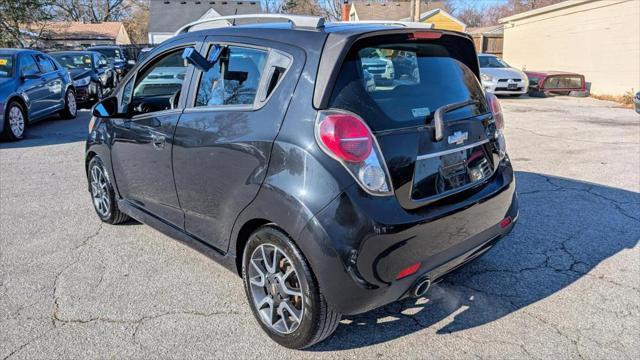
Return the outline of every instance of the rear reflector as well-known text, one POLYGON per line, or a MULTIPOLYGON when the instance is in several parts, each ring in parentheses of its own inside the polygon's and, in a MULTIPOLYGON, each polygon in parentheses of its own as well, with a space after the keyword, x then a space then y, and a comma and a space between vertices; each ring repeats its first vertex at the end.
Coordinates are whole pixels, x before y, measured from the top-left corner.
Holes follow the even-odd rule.
POLYGON ((414 264, 413 264, 399 272, 396 278, 396 280, 398 280, 416 273, 419 269, 422 263, 418 262, 414 264))
POLYGON ((512 223, 512 221, 511 217, 507 217, 500 222, 500 227, 504 229, 512 223))

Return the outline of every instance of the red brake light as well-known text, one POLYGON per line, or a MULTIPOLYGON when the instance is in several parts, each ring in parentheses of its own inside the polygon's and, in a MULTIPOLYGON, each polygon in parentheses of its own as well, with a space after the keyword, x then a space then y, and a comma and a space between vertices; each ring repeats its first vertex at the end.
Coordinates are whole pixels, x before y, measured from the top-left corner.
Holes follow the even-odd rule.
POLYGON ((497 129, 504 129, 504 120, 501 106, 497 97, 497 96, 487 91, 485 97, 490 110, 492 113, 495 120, 497 129))
POLYGON ((510 225, 512 221, 511 217, 507 217, 500 222, 500 226, 501 228, 505 228, 510 225))
POLYGON ((319 136, 325 147, 343 161, 358 163, 366 160, 373 148, 373 141, 368 129, 357 117, 347 114, 333 114, 328 116, 320 123, 319 130, 319 136))
POLYGON ((408 35, 408 39, 410 40, 431 39, 437 39, 441 38, 442 34, 438 32, 415 32, 408 35))
POLYGON ((415 273, 420 269, 421 264, 422 263, 418 262, 414 264, 413 264, 399 272, 396 278, 396 280, 406 277, 415 273))

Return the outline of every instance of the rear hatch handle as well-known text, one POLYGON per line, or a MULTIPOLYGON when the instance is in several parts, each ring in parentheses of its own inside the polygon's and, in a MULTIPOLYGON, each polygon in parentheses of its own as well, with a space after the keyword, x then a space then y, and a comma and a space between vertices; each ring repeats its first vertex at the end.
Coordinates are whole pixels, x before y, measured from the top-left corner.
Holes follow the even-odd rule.
POLYGON ((471 99, 464 101, 445 105, 437 109, 434 114, 434 121, 435 134, 434 136, 436 142, 442 140, 444 131, 444 115, 449 112, 471 105, 477 104, 479 102, 476 100, 471 99))

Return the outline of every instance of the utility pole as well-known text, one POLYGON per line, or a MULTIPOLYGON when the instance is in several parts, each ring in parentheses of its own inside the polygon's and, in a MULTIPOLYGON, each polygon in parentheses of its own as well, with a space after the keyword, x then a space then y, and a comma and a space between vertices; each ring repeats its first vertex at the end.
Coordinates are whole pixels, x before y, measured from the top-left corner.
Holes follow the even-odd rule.
POLYGON ((421 13, 420 10, 421 0, 411 0, 411 17, 412 21, 417 22, 419 22, 421 13))

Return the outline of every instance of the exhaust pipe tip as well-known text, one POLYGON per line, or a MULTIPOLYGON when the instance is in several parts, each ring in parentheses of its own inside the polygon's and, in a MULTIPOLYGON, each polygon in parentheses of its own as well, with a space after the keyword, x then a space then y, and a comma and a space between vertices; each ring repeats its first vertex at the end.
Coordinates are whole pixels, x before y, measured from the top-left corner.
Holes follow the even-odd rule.
POLYGON ((414 288, 414 289, 413 293, 414 297, 421 297, 425 295, 428 291, 430 288, 431 284, 431 280, 427 278, 427 279, 420 280, 414 288))

